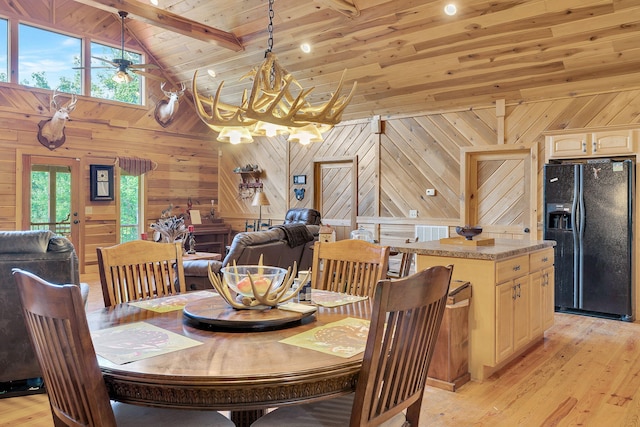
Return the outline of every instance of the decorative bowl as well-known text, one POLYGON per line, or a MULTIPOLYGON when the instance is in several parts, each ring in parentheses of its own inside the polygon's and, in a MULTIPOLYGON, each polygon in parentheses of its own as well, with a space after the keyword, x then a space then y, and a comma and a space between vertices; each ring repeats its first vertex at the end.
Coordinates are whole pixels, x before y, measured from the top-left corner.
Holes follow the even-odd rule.
POLYGON ((482 231, 482 227, 478 226, 474 226, 472 227, 468 225, 463 226, 465 227, 457 226, 456 229, 456 233, 461 236, 463 236, 468 240, 472 240, 474 236, 475 236, 479 235, 482 231))
POLYGON ((247 297, 254 297, 254 286, 258 294, 263 295, 276 291, 283 283, 287 270, 282 268, 276 267, 253 265, 245 266, 229 266, 221 269, 225 283, 235 292, 240 295, 247 297))

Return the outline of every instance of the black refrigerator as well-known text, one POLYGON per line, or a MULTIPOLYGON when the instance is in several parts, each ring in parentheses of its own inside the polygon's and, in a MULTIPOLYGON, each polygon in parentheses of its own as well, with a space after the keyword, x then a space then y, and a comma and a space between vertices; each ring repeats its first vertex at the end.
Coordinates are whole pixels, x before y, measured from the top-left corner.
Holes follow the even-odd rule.
POLYGON ((580 163, 546 164, 544 170, 544 240, 556 240, 555 253, 555 301, 556 311, 568 311, 614 318, 632 322, 632 236, 634 164, 632 160, 598 159, 580 163))

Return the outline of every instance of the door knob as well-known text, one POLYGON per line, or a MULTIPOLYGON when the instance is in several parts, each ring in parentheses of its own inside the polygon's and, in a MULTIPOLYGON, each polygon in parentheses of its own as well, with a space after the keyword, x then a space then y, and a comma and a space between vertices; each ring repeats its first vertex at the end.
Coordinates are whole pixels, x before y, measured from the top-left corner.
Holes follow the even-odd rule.
POLYGON ((74 224, 78 224, 80 221, 76 219, 76 220, 73 221, 74 224))

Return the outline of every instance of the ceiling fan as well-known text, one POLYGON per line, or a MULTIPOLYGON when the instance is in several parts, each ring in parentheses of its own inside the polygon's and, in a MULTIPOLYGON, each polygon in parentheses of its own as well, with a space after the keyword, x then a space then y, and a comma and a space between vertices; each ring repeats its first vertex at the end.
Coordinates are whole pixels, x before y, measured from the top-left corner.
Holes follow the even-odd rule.
MULTIPOLYGON (((99 57, 92 56, 92 58, 102 61, 109 64, 117 69, 112 79, 118 83, 130 83, 133 79, 132 77, 128 72, 157 80, 165 80, 161 77, 141 70, 144 69, 160 69, 156 64, 135 64, 125 58, 125 34, 124 36, 125 28, 124 21, 128 14, 126 11, 118 11, 118 13, 121 18, 121 57, 110 60, 99 57)), ((112 68, 104 66, 102 67, 90 67, 93 68, 112 68)), ((76 67, 80 69, 85 67, 76 67)))

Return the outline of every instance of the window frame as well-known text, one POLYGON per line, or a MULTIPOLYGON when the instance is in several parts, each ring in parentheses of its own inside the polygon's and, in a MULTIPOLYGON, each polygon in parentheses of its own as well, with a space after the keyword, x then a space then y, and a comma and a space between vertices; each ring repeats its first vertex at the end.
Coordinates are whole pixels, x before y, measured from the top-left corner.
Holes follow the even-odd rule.
MULTIPOLYGON (((22 24, 61 35, 79 39, 81 43, 81 66, 85 67, 80 73, 81 90, 79 94, 93 99, 137 107, 147 107, 148 102, 147 95, 147 77, 140 75, 136 76, 140 79, 140 103, 132 103, 115 99, 96 97, 91 95, 91 69, 86 67, 91 67, 91 43, 95 43, 115 49, 120 50, 122 45, 117 45, 111 40, 102 39, 92 34, 81 34, 73 33, 50 24, 41 24, 6 14, 0 14, 0 19, 7 21, 7 82, 0 82, 13 84, 27 88, 43 89, 38 87, 22 85, 19 81, 20 76, 18 72, 19 66, 19 25, 22 24)), ((125 51, 140 55, 141 63, 149 63, 151 59, 142 45, 139 50, 128 47, 125 42, 125 51)))

